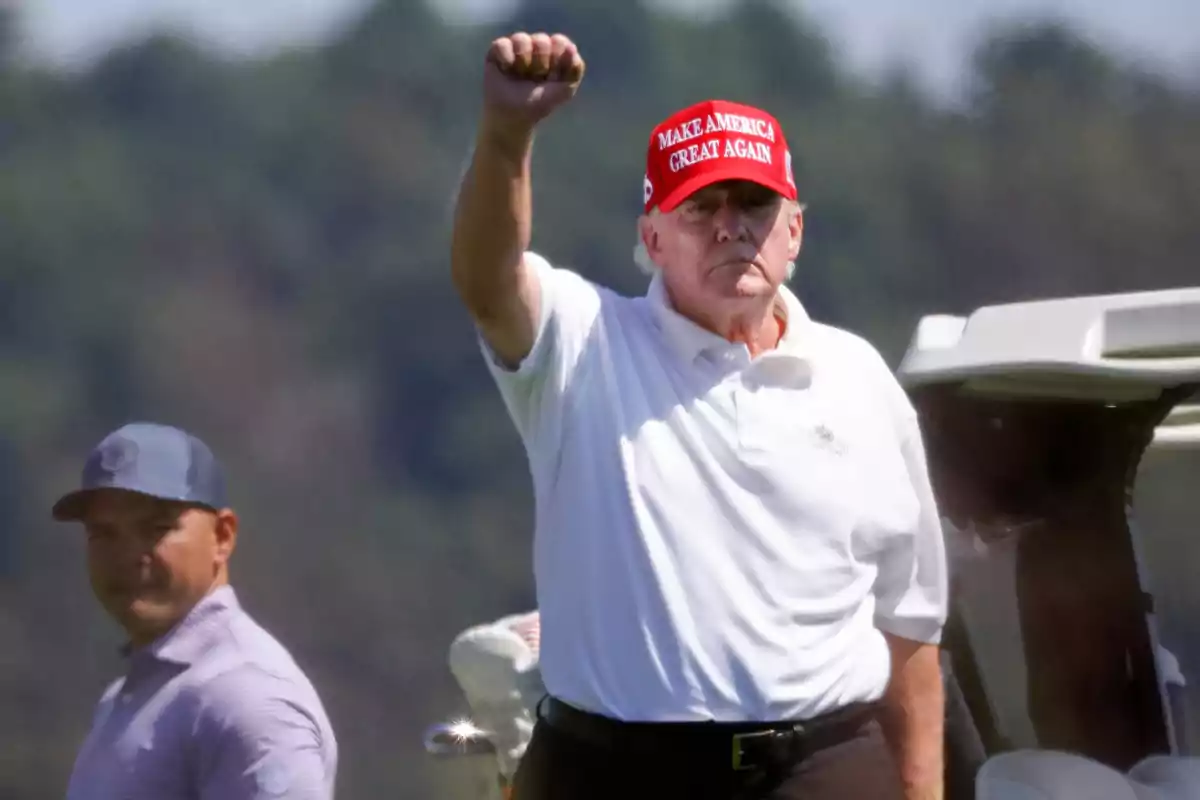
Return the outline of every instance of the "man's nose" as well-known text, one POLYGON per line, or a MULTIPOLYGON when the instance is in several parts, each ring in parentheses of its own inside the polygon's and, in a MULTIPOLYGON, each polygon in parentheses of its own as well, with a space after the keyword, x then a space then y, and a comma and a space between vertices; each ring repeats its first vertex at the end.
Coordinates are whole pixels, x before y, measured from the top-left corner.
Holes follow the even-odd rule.
POLYGON ((713 218, 717 242, 725 242, 735 240, 743 240, 749 234, 741 211, 729 204, 724 204, 716 210, 713 218))

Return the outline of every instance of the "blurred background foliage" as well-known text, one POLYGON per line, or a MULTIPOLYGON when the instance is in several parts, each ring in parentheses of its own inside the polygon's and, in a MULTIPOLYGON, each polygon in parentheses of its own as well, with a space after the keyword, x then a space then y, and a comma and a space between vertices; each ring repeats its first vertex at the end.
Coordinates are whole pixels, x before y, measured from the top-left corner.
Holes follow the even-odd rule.
MULTIPOLYGON (((497 27, 451 27, 414 0, 383 0, 332 43, 254 61, 224 62, 178 38, 159 36, 114 51, 82 73, 51 73, 13 60, 11 11, 0 12, 0 512, 0 800, 59 797, 100 688, 120 669, 117 634, 91 604, 77 532, 48 522, 50 501, 74 481, 85 452, 108 430, 138 417, 183 425, 209 441, 226 462, 245 527, 233 574, 246 606, 291 647, 321 689, 342 741, 342 798, 433 797, 451 776, 423 759, 418 742, 424 724, 460 706, 444 661, 445 645, 464 626, 532 606, 529 487, 520 446, 483 367, 468 320, 454 301, 447 273, 449 207, 477 119, 481 59, 491 37, 512 29, 565 31, 578 41, 590 67, 578 100, 544 127, 535 152, 536 249, 626 293, 646 285, 631 260, 646 138, 653 123, 687 103, 714 96, 763 105, 781 118, 809 216, 795 287, 815 317, 861 332, 896 363, 920 314, 1035 297, 1200 284, 1200 97, 1195 86, 1126 64, 1058 22, 995 27, 977 46, 965 101, 953 105, 926 97, 902 69, 874 84, 850 76, 819 28, 765 0, 741 0, 724 16, 701 21, 652 12, 633 0, 572 4, 533 0, 497 27)), ((1200 471, 1193 457, 1154 477, 1155 530, 1195 533, 1195 506, 1184 502, 1200 471)), ((1175 565, 1175 592, 1188 582, 1175 565)))

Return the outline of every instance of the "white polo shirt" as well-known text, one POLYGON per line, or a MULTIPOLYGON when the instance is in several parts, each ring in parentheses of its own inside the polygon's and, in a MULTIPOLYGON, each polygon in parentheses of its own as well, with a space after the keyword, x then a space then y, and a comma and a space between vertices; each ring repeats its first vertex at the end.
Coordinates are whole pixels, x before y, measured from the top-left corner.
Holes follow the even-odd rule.
POLYGON ((878 699, 888 683, 891 659, 880 629, 923 642, 938 643, 947 608, 946 558, 915 413, 882 357, 867 342, 849 333, 811 321, 791 291, 780 290, 786 333, 777 348, 752 359, 747 349, 705 331, 671 309, 657 277, 645 297, 624 297, 529 253, 541 285, 541 317, 533 350, 514 371, 503 369, 484 344, 488 365, 526 448, 536 502, 535 573, 542 625, 541 670, 548 693, 577 707, 628 721, 776 720, 808 718, 851 702, 878 699))

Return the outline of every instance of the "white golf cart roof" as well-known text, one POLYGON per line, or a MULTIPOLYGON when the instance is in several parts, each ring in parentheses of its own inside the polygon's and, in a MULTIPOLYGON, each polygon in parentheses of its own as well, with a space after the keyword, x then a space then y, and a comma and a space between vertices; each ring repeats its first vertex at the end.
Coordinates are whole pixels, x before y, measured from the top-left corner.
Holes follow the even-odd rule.
MULTIPOLYGON (((1200 382, 1200 287, 1117 294, 1070 297, 981 307, 968 316, 930 315, 921 319, 897 375, 907 389, 929 384, 960 383, 967 392, 1016 398, 1081 399, 1114 403, 1154 399, 1166 388, 1200 382)), ((1200 445, 1200 402, 1177 406, 1159 428, 1154 442, 1157 447, 1200 445)))

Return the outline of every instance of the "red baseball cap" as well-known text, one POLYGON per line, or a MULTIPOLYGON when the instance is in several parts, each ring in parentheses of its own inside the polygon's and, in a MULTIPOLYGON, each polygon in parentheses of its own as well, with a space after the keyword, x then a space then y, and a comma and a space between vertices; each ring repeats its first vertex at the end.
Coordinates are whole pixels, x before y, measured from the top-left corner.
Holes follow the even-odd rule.
POLYGON ((657 207, 663 212, 670 211, 695 191, 716 182, 735 179, 752 181, 767 187, 792 200, 797 198, 789 151, 780 125, 774 117, 758 108, 722 100, 708 100, 680 110, 662 122, 652 131, 648 145, 644 186, 644 211, 657 207))

